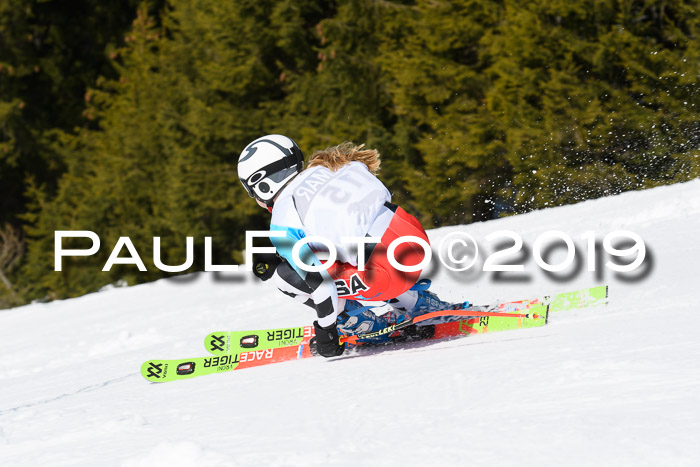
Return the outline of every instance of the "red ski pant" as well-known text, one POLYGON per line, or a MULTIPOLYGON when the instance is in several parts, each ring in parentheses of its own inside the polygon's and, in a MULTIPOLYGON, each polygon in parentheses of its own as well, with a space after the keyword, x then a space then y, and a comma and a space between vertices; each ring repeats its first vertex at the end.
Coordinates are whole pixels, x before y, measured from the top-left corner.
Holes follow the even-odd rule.
MULTIPOLYGON (((335 280, 339 297, 350 299, 381 301, 389 300, 398 296, 410 289, 417 282, 421 271, 411 272, 404 272, 392 267, 387 257, 387 251, 390 244, 399 237, 410 236, 419 237, 429 244, 426 232, 416 218, 406 212, 400 207, 396 207, 392 220, 381 238, 381 242, 376 245, 366 260, 364 271, 359 271, 357 266, 353 266, 347 263, 336 262, 328 270, 329 275, 335 280)), ((425 253, 421 245, 407 241, 397 246, 394 251, 393 255, 397 262, 405 266, 415 266, 424 260, 425 253)))

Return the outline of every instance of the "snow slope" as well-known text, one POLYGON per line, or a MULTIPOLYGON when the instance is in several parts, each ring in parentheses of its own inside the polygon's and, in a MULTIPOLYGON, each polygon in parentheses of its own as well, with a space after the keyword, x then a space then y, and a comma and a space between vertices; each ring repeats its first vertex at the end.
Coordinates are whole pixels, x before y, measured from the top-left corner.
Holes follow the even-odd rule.
POLYGON ((688 183, 616 196, 484 223, 430 231, 433 243, 454 230, 469 233, 485 248, 485 235, 504 228, 519 233, 531 248, 537 236, 550 229, 564 230, 582 247, 581 233, 593 229, 599 238, 616 229, 632 230, 642 236, 649 250, 644 276, 618 275, 599 266, 597 274, 580 268, 563 281, 548 277, 528 258, 518 280, 495 280, 493 273, 461 274, 433 271, 434 289, 446 299, 467 298, 476 303, 528 297, 609 283, 611 300, 607 307, 554 314, 546 327, 388 349, 368 355, 291 362, 164 384, 150 384, 139 375, 140 363, 150 358, 176 358, 205 355, 202 339, 210 331, 310 324, 313 313, 264 284, 241 276, 218 276, 204 273, 127 288, 115 288, 69 300, 0 311, 0 466, 51 466, 404 465, 700 465, 700 342, 699 287, 700 180, 688 183))

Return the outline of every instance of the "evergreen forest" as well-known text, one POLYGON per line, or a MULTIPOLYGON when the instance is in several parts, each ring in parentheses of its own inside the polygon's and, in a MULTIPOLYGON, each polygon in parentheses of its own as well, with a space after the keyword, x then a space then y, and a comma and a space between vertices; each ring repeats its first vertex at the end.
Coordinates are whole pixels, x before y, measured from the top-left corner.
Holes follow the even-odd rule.
MULTIPOLYGON (((264 134, 281 133, 293 138, 308 157, 315 150, 350 141, 380 150, 382 160, 381 178, 400 205, 420 219, 425 228, 469 223, 697 178, 700 172, 700 0, 335 0, 0 0, 0 308, 85 294, 108 284, 145 282, 169 275, 153 265, 153 237, 160 237, 162 262, 175 265, 185 262, 185 237, 194 237, 196 252, 191 272, 204 269, 204 237, 212 237, 214 264, 242 264, 245 230, 267 229, 270 216, 250 199, 236 177, 236 161, 245 144, 264 134), (96 255, 64 259, 62 272, 54 272, 54 233, 58 230, 89 230, 99 234, 102 246, 96 255), (123 264, 101 273, 115 243, 125 235, 132 240, 149 271, 123 264)), ((89 248, 85 239, 64 240, 64 248, 89 248)))

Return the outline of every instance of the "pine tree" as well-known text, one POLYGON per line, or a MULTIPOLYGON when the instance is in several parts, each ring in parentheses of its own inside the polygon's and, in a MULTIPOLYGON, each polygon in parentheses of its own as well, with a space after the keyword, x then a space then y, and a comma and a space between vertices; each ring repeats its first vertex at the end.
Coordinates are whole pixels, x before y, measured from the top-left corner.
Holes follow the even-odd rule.
POLYGON ((484 107, 484 98, 489 84, 481 72, 487 65, 483 55, 482 37, 498 22, 501 9, 498 2, 464 0, 455 2, 419 2, 414 6, 399 9, 390 26, 393 36, 383 47, 382 64, 387 76, 387 86, 392 96, 392 107, 397 117, 395 140, 404 150, 404 171, 402 175, 418 210, 428 226, 469 221, 486 217, 492 208, 487 202, 491 193, 504 184, 504 147, 500 137, 502 130, 484 107))
POLYGON ((369 0, 348 0, 323 10, 311 7, 312 1, 299 8, 285 7, 278 10, 278 15, 290 17, 292 24, 297 24, 298 41, 283 36, 280 42, 285 52, 299 56, 297 60, 284 62, 280 79, 284 85, 285 98, 280 108, 269 108, 275 131, 296 136, 296 141, 306 153, 348 141, 378 149, 382 155, 383 167, 380 177, 391 187, 398 188, 401 174, 391 166, 398 148, 393 144, 391 131, 394 118, 389 108, 390 100, 384 86, 383 70, 377 60, 377 51, 381 44, 385 19, 396 10, 390 2, 377 2, 369 0))
POLYGON ((685 2, 542 2, 505 2, 503 22, 487 40, 490 65, 486 72, 493 84, 486 96, 489 112, 500 120, 507 148, 507 157, 513 173, 512 186, 500 192, 518 211, 573 202, 671 181, 688 179, 689 172, 681 173, 688 156, 683 148, 697 127, 697 65, 686 63, 685 51, 697 46, 695 5, 691 7, 685 2))
MULTIPOLYGON (((105 1, 83 0, 71 2, 68 8, 65 2, 29 0, 0 0, 0 225, 8 222, 17 229, 22 229, 20 214, 27 212, 29 180, 42 184, 50 191, 55 189, 57 180, 66 168, 55 145, 59 132, 69 130, 83 122, 81 114, 85 106, 84 97, 86 88, 93 85, 99 76, 115 76, 104 51, 121 39, 134 14, 136 1, 105 1)), ((12 281, 20 282, 21 274, 16 270, 12 281)))

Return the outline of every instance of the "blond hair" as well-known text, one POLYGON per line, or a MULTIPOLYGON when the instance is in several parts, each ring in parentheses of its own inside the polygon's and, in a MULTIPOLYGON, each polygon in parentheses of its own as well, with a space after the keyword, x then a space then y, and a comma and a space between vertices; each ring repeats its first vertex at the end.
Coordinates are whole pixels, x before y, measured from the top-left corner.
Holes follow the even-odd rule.
POLYGON ((366 165, 370 172, 375 174, 379 171, 380 165, 380 156, 377 150, 371 149, 364 149, 365 144, 357 145, 351 142, 345 142, 338 145, 314 152, 310 158, 307 167, 321 166, 329 169, 334 172, 353 161, 359 161, 366 165))

